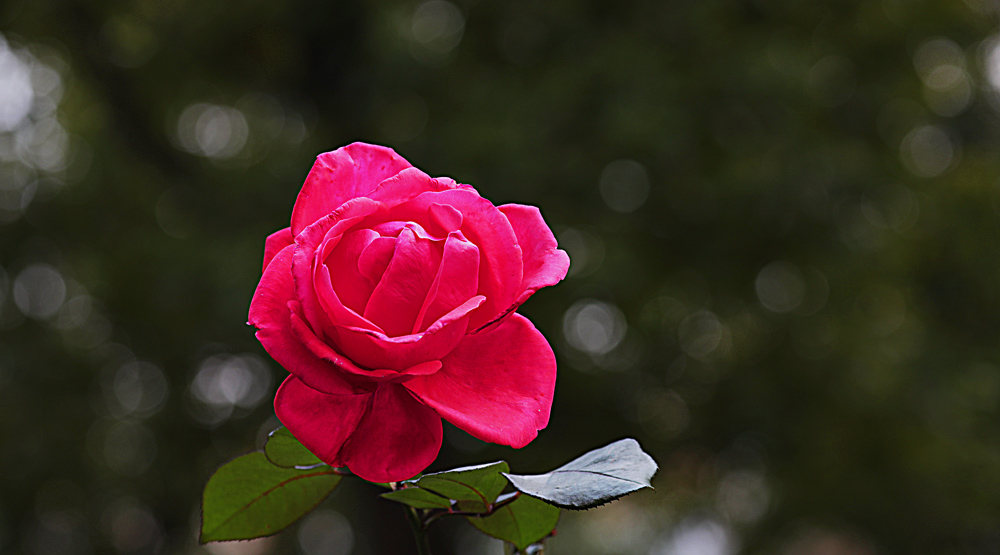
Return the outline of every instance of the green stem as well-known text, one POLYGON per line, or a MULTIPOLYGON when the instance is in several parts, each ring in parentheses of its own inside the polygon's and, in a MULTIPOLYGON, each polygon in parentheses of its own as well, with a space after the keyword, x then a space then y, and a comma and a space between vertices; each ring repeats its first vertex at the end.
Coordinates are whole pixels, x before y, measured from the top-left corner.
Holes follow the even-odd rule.
POLYGON ((416 509, 412 507, 406 507, 407 516, 416 541, 418 555, 431 555, 431 553, 428 541, 426 528, 416 509))

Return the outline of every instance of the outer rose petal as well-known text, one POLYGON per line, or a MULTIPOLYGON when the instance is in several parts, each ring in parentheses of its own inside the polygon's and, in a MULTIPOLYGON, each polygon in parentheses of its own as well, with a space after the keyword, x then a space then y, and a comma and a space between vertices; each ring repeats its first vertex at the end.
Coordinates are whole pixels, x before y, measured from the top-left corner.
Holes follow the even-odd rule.
POLYGON ((529 320, 518 314, 514 314, 497 326, 480 333, 467 335, 449 355, 442 359, 443 369, 432 375, 416 378, 404 384, 415 396, 450 422, 474 436, 485 441, 521 448, 528 444, 548 422, 553 398, 556 374, 556 361, 550 346, 529 320))
POLYGON ((308 449, 323 461, 333 466, 345 466, 340 452, 345 443, 358 427, 373 395, 369 393, 354 395, 330 395, 311 389, 293 376, 289 376, 281 385, 276 393, 274 405, 276 414, 284 426, 308 449))
POLYGON ((273 233, 266 238, 263 265, 264 271, 276 254, 283 249, 294 242, 294 238, 291 233, 290 228, 286 228, 273 233))
POLYGON ((294 333, 291 313, 288 304, 294 297, 291 267, 294 246, 288 246, 276 255, 266 269, 254 294, 250 307, 248 323, 258 328, 256 336, 269 354, 282 366, 294 374, 305 378, 312 386, 328 393, 352 394, 354 390, 340 375, 335 366, 314 355, 294 333))
POLYGON ((319 154, 296 200, 291 219, 291 230, 294 236, 319 219, 334 211, 346 201, 369 194, 384 180, 412 166, 390 148, 360 143, 353 143, 335 151, 319 154))
POLYGON ((570 263, 568 255, 557 247, 557 242, 552 232, 543 219, 538 207, 513 204, 499 206, 500 211, 504 213, 513 228, 522 251, 523 275, 519 294, 514 302, 518 306, 540 288, 557 284, 566 276, 570 263))
POLYGON ((417 401, 399 384, 388 383, 379 385, 369 408, 341 452, 341 457, 349 469, 363 479, 373 482, 385 482, 405 480, 412 477, 427 467, 436 458, 442 443, 442 426, 440 416, 433 410, 417 401))

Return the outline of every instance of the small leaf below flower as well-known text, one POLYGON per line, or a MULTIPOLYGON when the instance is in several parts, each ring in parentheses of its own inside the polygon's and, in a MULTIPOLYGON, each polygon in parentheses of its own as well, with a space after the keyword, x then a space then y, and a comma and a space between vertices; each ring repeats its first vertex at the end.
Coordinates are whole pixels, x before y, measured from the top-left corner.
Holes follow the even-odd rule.
POLYGON ((336 488, 342 477, 328 466, 305 470, 276 467, 260 452, 254 452, 237 458, 219 468, 210 478, 203 493, 202 511, 201 544, 213 541, 244 540, 267 536, 277 533, 312 510, 336 488))
POLYGON ((506 487, 507 481, 501 473, 509 472, 508 464, 502 461, 492 463, 460 468, 424 475, 419 478, 405 483, 431 491, 448 499, 460 501, 478 501, 489 506, 506 487))
POLYGON ((466 517, 471 524, 481 531, 493 537, 513 544, 521 551, 530 545, 543 539, 555 529, 560 513, 558 508, 526 495, 522 495, 511 503, 504 505, 488 516, 483 517, 475 516, 466 517))
POLYGON ((286 427, 279 427, 270 433, 264 447, 264 452, 268 460, 274 465, 285 468, 296 468, 313 467, 324 463, 297 440, 286 427))
POLYGON ((569 509, 588 509, 613 500, 640 489, 651 487, 650 480, 657 470, 656 462, 641 449, 637 441, 631 438, 621 440, 587 453, 565 465, 548 473, 539 475, 522 475, 504 474, 519 491, 546 501, 558 507, 569 509))
POLYGON ((418 487, 410 487, 381 494, 381 497, 394 501, 402 503, 418 509, 431 509, 442 508, 447 509, 451 508, 451 501, 427 490, 422 489, 418 487))

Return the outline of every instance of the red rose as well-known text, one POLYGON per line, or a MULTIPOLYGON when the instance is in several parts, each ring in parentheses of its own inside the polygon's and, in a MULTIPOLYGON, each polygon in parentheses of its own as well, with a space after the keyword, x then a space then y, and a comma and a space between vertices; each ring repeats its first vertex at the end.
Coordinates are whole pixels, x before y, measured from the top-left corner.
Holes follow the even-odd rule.
POLYGON ((528 444, 549 421, 557 365, 546 339, 515 309, 539 288, 560 282, 570 263, 536 208, 513 204, 496 207, 473 189, 447 178, 431 178, 387 148, 358 142, 319 156, 295 202, 290 227, 272 234, 265 242, 264 272, 251 303, 249 319, 267 352, 291 373, 278 390, 274 404, 279 419, 305 446, 330 465, 349 468, 365 480, 384 482, 410 478, 434 461, 442 443, 442 417, 479 439, 520 448, 528 444))

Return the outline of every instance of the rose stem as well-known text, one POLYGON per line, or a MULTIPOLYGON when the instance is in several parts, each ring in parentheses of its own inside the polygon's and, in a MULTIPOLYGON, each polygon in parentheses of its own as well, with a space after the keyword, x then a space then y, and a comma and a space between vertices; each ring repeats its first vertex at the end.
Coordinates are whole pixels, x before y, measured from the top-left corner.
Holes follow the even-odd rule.
POLYGON ((406 507, 407 517, 414 535, 417 546, 418 555, 432 555, 429 547, 426 528, 416 509, 412 507, 406 507))

